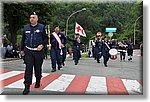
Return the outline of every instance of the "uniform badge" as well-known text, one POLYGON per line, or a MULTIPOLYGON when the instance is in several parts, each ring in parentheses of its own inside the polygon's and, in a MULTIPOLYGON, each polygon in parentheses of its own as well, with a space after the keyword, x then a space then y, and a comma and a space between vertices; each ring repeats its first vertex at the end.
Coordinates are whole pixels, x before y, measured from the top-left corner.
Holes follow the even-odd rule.
POLYGON ((58 36, 61 37, 61 35, 58 36))
POLYGON ((38 33, 41 31, 38 29, 35 31, 38 33))

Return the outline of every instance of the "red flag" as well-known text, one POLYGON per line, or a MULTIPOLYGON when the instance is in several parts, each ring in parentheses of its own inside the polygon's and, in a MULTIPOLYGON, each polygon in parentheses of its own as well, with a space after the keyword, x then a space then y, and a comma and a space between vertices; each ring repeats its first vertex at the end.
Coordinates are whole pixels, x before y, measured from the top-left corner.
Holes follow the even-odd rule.
POLYGON ((75 32, 76 34, 80 34, 82 36, 86 37, 86 35, 84 29, 76 22, 75 28, 75 32))

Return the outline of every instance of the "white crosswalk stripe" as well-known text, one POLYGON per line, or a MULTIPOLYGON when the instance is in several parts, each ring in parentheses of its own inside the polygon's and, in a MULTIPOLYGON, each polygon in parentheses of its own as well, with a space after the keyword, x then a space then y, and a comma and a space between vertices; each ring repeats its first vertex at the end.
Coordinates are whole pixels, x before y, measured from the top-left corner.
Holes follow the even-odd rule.
POLYGON ((63 74, 63 75, 54 81, 45 88, 43 89, 45 90, 58 91, 62 92, 66 90, 66 89, 73 79, 74 79, 75 75, 69 75, 63 74))
POLYGON ((143 89, 142 91, 142 85, 140 85, 140 83, 135 80, 131 80, 123 79, 122 80, 129 94, 137 94, 142 93, 143 89))
POLYGON ((19 74, 24 72, 18 71, 11 71, 6 73, 0 74, 0 81, 8 78, 19 74))
POLYGON ((104 77, 98 77, 92 76, 89 83, 87 88, 86 93, 91 93, 96 94, 94 93, 99 94, 107 94, 106 80, 106 78, 104 77))

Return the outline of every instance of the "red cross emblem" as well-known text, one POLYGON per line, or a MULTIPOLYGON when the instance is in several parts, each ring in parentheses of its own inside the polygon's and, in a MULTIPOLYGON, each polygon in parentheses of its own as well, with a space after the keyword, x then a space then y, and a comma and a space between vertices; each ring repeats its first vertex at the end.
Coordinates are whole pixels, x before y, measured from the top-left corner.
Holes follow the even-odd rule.
POLYGON ((81 29, 79 25, 78 27, 76 27, 78 33, 81 29))

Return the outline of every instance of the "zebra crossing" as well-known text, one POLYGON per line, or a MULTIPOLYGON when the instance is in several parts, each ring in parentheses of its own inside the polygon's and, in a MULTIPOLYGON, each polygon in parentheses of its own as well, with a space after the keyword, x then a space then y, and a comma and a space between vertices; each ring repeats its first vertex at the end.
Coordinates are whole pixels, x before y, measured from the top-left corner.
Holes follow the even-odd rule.
MULTIPOLYGON (((138 80, 124 79, 108 77, 92 76, 85 76, 75 75, 63 74, 59 74, 43 73, 42 75, 41 84, 42 84, 40 88, 34 88, 35 82, 36 80, 33 72, 33 83, 31 86, 31 90, 41 90, 52 91, 70 93, 75 94, 73 93, 88 94, 96 94, 113 95, 111 94, 124 95, 136 94, 138 95, 143 94, 143 89, 142 80, 138 80)), ((23 80, 24 75, 24 71, 18 71, 4 70, 0 70, 0 82, 1 84, 0 89, 4 88, 16 88, 23 89, 24 87, 23 83, 24 79, 23 80)))

